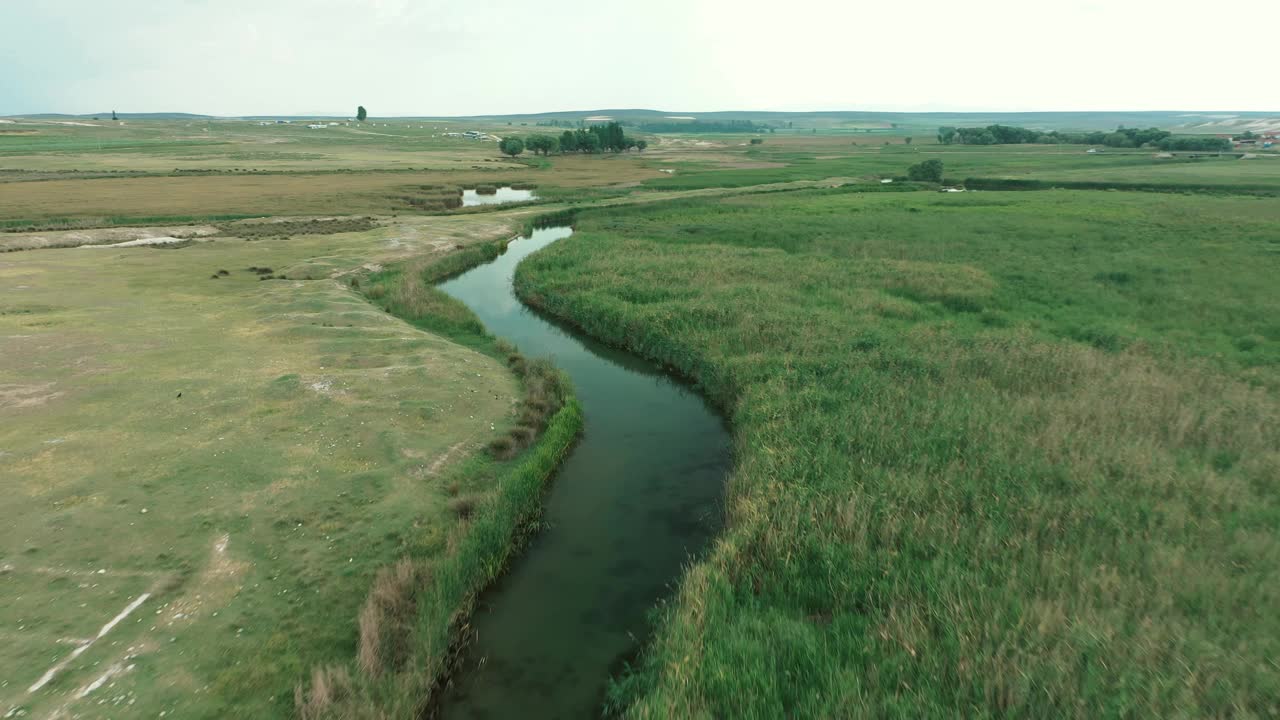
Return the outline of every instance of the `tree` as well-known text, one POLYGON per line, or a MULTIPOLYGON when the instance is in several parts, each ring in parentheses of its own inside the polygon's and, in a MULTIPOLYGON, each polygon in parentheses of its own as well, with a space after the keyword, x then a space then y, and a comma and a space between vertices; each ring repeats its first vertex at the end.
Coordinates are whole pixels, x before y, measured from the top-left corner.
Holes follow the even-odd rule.
POLYGON ((1225 138, 1202 136, 1171 136, 1158 141, 1158 147, 1163 150, 1188 151, 1206 151, 1217 152, 1228 151, 1232 149, 1232 142, 1225 138))
POLYGON ((356 117, 357 120, 363 122, 367 117, 367 112, 364 106, 360 105, 362 106, 358 106, 356 117))
POLYGON ((585 132, 597 139, 598 143, 588 140, 584 143, 580 138, 579 143, 579 149, 585 149, 589 152, 594 152, 604 149, 614 152, 621 152, 628 149, 628 142, 621 124, 617 122, 610 122, 606 124, 591 125, 585 132))
POLYGON ((939 128, 937 134, 937 140, 939 144, 951 144, 957 136, 957 128, 953 127, 945 126, 939 128))
POLYGON ((565 130, 561 135, 559 143, 561 152, 574 152, 578 150, 577 135, 574 130, 565 130))
POLYGON ((943 162, 939 159, 930 159, 909 167, 907 173, 908 179, 913 181, 941 183, 943 180, 943 162))
POLYGON ((508 137, 501 140, 499 144, 499 148, 501 152, 514 158, 524 152, 525 148, 525 143, 519 137, 508 137))
POLYGON ((526 149, 536 154, 540 153, 545 156, 560 149, 561 142, 559 138, 550 135, 538 134, 530 137, 525 143, 526 149))
POLYGON ((647 140, 640 139, 636 141, 636 147, 641 153, 646 149, 648 145, 647 140))
POLYGON ((1129 135, 1121 131, 1116 132, 1109 134, 1104 138, 1104 144, 1110 147, 1121 148, 1130 148, 1136 145, 1129 135))
POLYGON ((115 110, 113 110, 112 113, 112 118, 113 122, 118 120, 117 114, 115 110))
POLYGON ((904 144, 909 145, 911 145, 914 137, 908 136, 904 139, 904 144))

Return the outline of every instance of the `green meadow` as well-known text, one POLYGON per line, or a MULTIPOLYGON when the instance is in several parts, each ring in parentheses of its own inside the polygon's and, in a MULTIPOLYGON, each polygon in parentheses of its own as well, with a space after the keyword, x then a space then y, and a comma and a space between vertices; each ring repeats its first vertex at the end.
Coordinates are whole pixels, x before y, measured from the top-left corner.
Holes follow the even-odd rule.
POLYGON ((693 379, 729 413, 737 440, 726 530, 706 559, 690 568, 672 602, 662 608, 653 646, 614 686, 613 705, 633 717, 1268 716, 1280 694, 1280 624, 1276 622, 1280 456, 1280 293, 1280 209, 1273 200, 1113 192, 865 193, 829 190, 704 200, 580 214, 577 234, 525 262, 516 279, 522 297, 602 338, 664 363, 693 379))

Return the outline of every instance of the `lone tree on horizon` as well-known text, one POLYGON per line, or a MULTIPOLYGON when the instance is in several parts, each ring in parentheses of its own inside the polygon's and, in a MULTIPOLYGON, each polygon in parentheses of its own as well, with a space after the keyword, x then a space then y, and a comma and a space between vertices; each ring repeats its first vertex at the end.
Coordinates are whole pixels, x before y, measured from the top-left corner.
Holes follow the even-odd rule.
POLYGON ((115 110, 113 110, 112 113, 112 118, 113 122, 118 120, 117 115, 115 110))
POLYGON ((364 106, 360 105, 358 108, 356 118, 358 121, 362 121, 366 120, 367 116, 367 112, 364 106))

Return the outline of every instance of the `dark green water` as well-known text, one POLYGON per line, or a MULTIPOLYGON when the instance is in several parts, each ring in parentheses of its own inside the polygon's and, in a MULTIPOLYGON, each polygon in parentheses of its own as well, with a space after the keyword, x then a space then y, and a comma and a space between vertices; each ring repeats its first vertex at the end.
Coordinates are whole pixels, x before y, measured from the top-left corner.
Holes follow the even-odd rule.
POLYGON ((477 634, 438 709, 444 718, 578 718, 599 716, 608 679, 636 649, 647 633, 646 613, 669 594, 690 556, 700 552, 720 526, 724 486, 731 459, 730 437, 720 417, 694 392, 645 361, 587 338, 526 308, 514 295, 511 276, 522 258, 573 233, 570 228, 548 228, 513 242, 504 256, 440 285, 440 289, 468 305, 493 334, 516 344, 527 357, 549 356, 570 376, 585 415, 584 437, 557 474, 546 502, 544 518, 549 525, 515 561, 509 573, 484 594, 472 623, 477 634))

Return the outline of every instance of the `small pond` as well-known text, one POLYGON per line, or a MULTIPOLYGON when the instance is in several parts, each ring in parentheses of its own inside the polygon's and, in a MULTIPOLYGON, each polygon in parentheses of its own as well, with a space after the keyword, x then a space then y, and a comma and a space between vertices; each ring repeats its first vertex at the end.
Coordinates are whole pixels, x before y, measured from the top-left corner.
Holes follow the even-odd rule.
POLYGON ((502 204, 528 201, 537 199, 532 190, 522 189, 514 189, 510 187, 497 187, 495 193, 489 194, 481 194, 475 189, 463 189, 463 206, 468 207, 472 206, 502 204))

